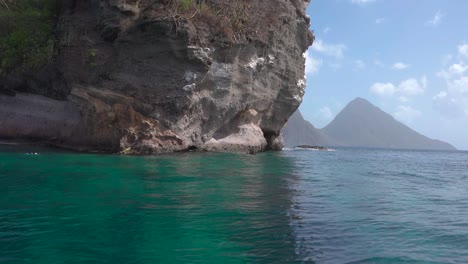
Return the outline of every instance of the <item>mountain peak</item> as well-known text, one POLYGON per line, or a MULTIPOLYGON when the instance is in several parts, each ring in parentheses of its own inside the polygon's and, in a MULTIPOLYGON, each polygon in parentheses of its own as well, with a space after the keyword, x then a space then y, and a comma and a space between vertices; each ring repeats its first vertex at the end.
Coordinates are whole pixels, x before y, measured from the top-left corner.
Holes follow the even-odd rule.
POLYGON ((356 98, 349 103, 358 102, 365 102, 370 104, 371 103, 367 100, 361 97, 358 97, 356 98))
POLYGON ((293 146, 305 144, 309 145, 365 147, 376 148, 417 149, 446 150, 455 150, 454 146, 438 140, 434 140, 422 135, 396 120, 390 115, 363 98, 358 97, 350 102, 335 118, 331 123, 321 130, 317 129, 304 119, 298 111, 292 116, 284 130, 284 135, 286 146, 293 146))
POLYGON ((350 102, 349 102, 347 106, 362 106, 375 107, 374 105, 367 100, 363 98, 359 97, 356 98, 350 102))
POLYGON ((393 117, 365 99, 361 98, 356 98, 347 105, 335 118, 332 122, 323 129, 323 133, 342 145, 360 147, 398 148, 405 149, 415 149, 454 150, 455 148, 447 143, 425 137, 402 123, 397 121, 393 117))

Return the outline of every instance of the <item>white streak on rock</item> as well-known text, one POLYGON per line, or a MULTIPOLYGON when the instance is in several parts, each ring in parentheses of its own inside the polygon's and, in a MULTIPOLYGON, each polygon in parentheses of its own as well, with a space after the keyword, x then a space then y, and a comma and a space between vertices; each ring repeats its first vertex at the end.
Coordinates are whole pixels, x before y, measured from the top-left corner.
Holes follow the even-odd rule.
POLYGON ((194 84, 193 82, 192 84, 184 86, 183 89, 183 90, 187 91, 191 91, 195 90, 196 86, 195 82, 194 84))
POLYGON ((246 65, 247 67, 252 69, 256 69, 256 67, 260 64, 264 64, 265 60, 264 58, 260 57, 258 58, 252 58, 250 62, 246 65))

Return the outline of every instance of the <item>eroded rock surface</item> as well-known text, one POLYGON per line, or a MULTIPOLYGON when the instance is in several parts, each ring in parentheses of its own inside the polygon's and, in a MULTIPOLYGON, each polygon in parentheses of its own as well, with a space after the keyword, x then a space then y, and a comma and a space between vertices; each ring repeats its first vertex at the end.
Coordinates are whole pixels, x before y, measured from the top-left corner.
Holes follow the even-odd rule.
MULTIPOLYGON (((73 119, 49 117, 55 120, 47 133, 43 123, 23 132, 20 123, 31 119, 17 119, 13 131, 11 125, 0 127, 0 137, 20 136, 46 140, 80 149, 141 154, 161 153, 195 148, 211 151, 235 151, 253 153, 267 149, 281 149, 282 143, 280 132, 287 120, 300 104, 304 93, 304 53, 313 40, 305 10, 308 1, 301 0, 207 1, 206 7, 201 5, 180 15, 174 14, 170 1, 102 0, 98 1, 63 1, 63 9, 57 25, 59 40, 58 57, 54 65, 56 70, 52 82, 54 88, 43 88, 47 91, 61 87, 67 94, 65 101, 54 101, 53 112, 66 107, 73 119), (210 3, 218 8, 227 3, 226 10, 208 9, 210 3), (228 8, 235 8, 240 17, 232 17, 232 12, 228 8)), ((31 108, 23 107, 25 98, 36 98, 34 94, 13 96, 0 97, 10 103, 1 109, 15 117, 31 108), (14 98, 23 98, 21 102, 14 98)))

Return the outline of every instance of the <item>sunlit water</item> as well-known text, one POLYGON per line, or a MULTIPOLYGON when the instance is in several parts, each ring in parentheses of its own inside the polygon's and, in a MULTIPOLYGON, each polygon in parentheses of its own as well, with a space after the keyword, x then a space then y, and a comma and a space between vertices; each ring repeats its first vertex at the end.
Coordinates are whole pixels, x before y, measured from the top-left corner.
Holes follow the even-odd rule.
POLYGON ((196 153, 151 157, 77 154, 14 146, 0 146, 0 263, 272 263, 468 263, 468 152, 433 152, 338 149, 334 152, 295 150, 254 155, 196 153))

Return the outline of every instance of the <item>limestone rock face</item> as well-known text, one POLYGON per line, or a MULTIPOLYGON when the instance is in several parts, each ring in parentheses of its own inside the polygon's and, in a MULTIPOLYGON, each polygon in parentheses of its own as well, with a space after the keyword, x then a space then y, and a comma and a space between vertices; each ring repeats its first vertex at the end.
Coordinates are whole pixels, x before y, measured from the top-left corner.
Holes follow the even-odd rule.
MULTIPOLYGON (((58 57, 55 64, 61 87, 67 90, 66 102, 57 101, 57 107, 61 104, 71 104, 79 114, 71 132, 48 135, 21 134, 75 147, 80 149, 141 154, 163 153, 188 149, 199 149, 211 151, 235 151, 252 153, 268 149, 281 149, 282 143, 280 132, 286 122, 302 101, 305 87, 303 54, 313 41, 305 11, 308 1, 302 0, 255 0, 251 1, 231 0, 194 1, 193 5, 183 10, 174 4, 176 0, 115 0, 81 1, 65 0, 57 28, 59 38, 58 57)), ((6 136, 5 128, 0 128, 0 137, 6 136)), ((61 129, 59 125, 50 129, 61 129)))

